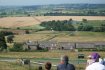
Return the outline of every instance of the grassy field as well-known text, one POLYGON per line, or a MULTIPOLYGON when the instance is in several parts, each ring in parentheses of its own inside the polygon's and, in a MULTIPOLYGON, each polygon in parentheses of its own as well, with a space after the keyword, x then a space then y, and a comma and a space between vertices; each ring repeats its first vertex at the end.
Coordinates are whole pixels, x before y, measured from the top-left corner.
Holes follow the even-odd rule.
POLYGON ((67 35, 60 35, 52 39, 53 40, 55 40, 59 42, 65 41, 64 42, 66 41, 67 42, 90 42, 101 41, 105 41, 105 33, 103 32, 104 33, 96 32, 73 32, 73 36, 72 37, 71 33, 67 33, 67 35))
MULTIPOLYGON (((85 54, 86 57, 88 55, 92 52, 77 52, 79 53, 75 52, 72 52, 68 50, 69 51, 65 50, 67 51, 63 51, 55 50, 56 51, 52 50, 54 51, 44 52, 12 52, 4 53, 0 53, 0 57, 5 57, 18 58, 56 58, 60 59, 61 55, 68 55, 71 60, 76 59, 77 59, 77 55, 78 53, 83 54, 85 54)), ((97 52, 103 57, 105 57, 105 53, 103 52, 97 52)))
POLYGON ((33 34, 19 35, 15 35, 14 42, 23 42, 28 40, 35 41, 43 41, 52 40, 60 42, 64 41, 62 42, 88 42, 101 41, 105 41, 105 33, 103 32, 71 32, 67 31, 69 32, 65 32, 51 31, 40 31, 38 32, 37 32, 33 34))
POLYGON ((15 35, 14 42, 24 42, 29 40, 34 41, 44 41, 56 35, 57 34, 26 34, 24 35, 15 35))
POLYGON ((0 70, 28 70, 27 67, 23 67, 15 64, 14 63, 4 62, 0 62, 0 70))
POLYGON ((24 26, 19 28, 22 29, 28 29, 35 30, 44 29, 44 27, 43 27, 38 24, 30 26, 24 26))
POLYGON ((12 17, 0 18, 0 27, 14 28, 19 27, 31 26, 39 24, 44 21, 58 20, 69 20, 71 18, 74 20, 78 21, 82 21, 83 17, 84 18, 88 20, 105 20, 105 17, 103 16, 37 16, 35 17, 12 17))

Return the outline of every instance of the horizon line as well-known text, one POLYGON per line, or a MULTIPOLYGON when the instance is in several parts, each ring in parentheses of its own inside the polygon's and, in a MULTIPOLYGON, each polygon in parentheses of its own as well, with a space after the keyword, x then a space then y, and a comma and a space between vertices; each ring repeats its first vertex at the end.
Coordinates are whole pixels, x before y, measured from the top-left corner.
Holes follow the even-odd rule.
MULTIPOLYGON (((24 5, 0 5, 1 6, 35 6, 48 5, 60 5, 60 4, 38 4, 26 5, 22 4, 24 5)), ((103 3, 61 3, 61 5, 63 4, 105 4, 103 3)))

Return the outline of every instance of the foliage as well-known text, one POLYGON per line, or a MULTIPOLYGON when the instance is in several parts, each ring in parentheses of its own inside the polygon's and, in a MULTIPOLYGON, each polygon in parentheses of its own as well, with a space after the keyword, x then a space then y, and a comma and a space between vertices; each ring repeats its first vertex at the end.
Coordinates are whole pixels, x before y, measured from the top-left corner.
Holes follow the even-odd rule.
POLYGON ((26 34, 30 34, 29 30, 26 30, 25 32, 26 34))
POLYGON ((2 32, 0 32, 0 49, 1 51, 5 49, 7 49, 7 45, 5 40, 4 33, 2 32))
POLYGON ((93 26, 91 25, 80 25, 79 27, 78 25, 78 30, 81 31, 92 31, 93 30, 93 26))
POLYGON ((19 43, 14 43, 13 48, 8 49, 11 51, 18 52, 24 51, 23 50, 23 46, 22 48, 23 44, 19 43))
POLYGON ((9 43, 13 43, 13 41, 14 35, 8 35, 7 38, 7 42, 9 43))
POLYGON ((44 27, 46 27, 47 30, 51 30, 60 31, 75 31, 75 27, 72 25, 72 21, 71 18, 68 22, 67 20, 61 21, 54 21, 56 20, 46 22, 42 22, 40 25, 44 27))
POLYGON ((1 31, 5 36, 12 35, 14 34, 10 31, 1 31))
POLYGON ((88 20, 83 18, 82 20, 84 23, 88 22, 86 21, 88 20))
POLYGON ((105 23, 101 24, 101 31, 104 32, 105 32, 105 23))
POLYGON ((100 26, 96 27, 95 26, 93 31, 98 32, 105 32, 105 23, 102 23, 100 26))

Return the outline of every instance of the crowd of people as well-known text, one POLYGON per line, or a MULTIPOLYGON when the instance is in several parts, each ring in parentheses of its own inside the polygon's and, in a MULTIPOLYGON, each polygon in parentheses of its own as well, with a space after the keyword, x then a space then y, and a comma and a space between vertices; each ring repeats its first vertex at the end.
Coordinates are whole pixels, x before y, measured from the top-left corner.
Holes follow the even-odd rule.
MULTIPOLYGON (((87 61, 86 68, 85 70, 105 70, 105 60, 104 58, 103 60, 99 54, 94 52, 95 53, 91 53, 88 57, 87 61)), ((65 56, 61 56, 61 61, 59 65, 58 63, 56 70, 76 70, 74 65, 70 63, 69 64, 69 59, 67 55, 63 55, 65 56)), ((51 62, 46 62, 45 65, 45 69, 47 70, 51 70, 52 65, 51 62)), ((39 66, 39 70, 43 70, 42 66, 39 66)))

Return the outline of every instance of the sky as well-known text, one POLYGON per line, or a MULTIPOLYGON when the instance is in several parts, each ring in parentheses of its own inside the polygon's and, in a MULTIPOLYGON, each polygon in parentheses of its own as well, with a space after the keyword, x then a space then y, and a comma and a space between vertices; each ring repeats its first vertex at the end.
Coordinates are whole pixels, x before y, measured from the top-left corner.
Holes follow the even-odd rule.
POLYGON ((98 4, 102 4, 100 3, 105 4, 105 0, 0 0, 0 5, 5 5, 3 6, 8 5, 40 5, 53 4, 65 4, 68 3, 66 4, 71 3, 85 3, 98 4))

